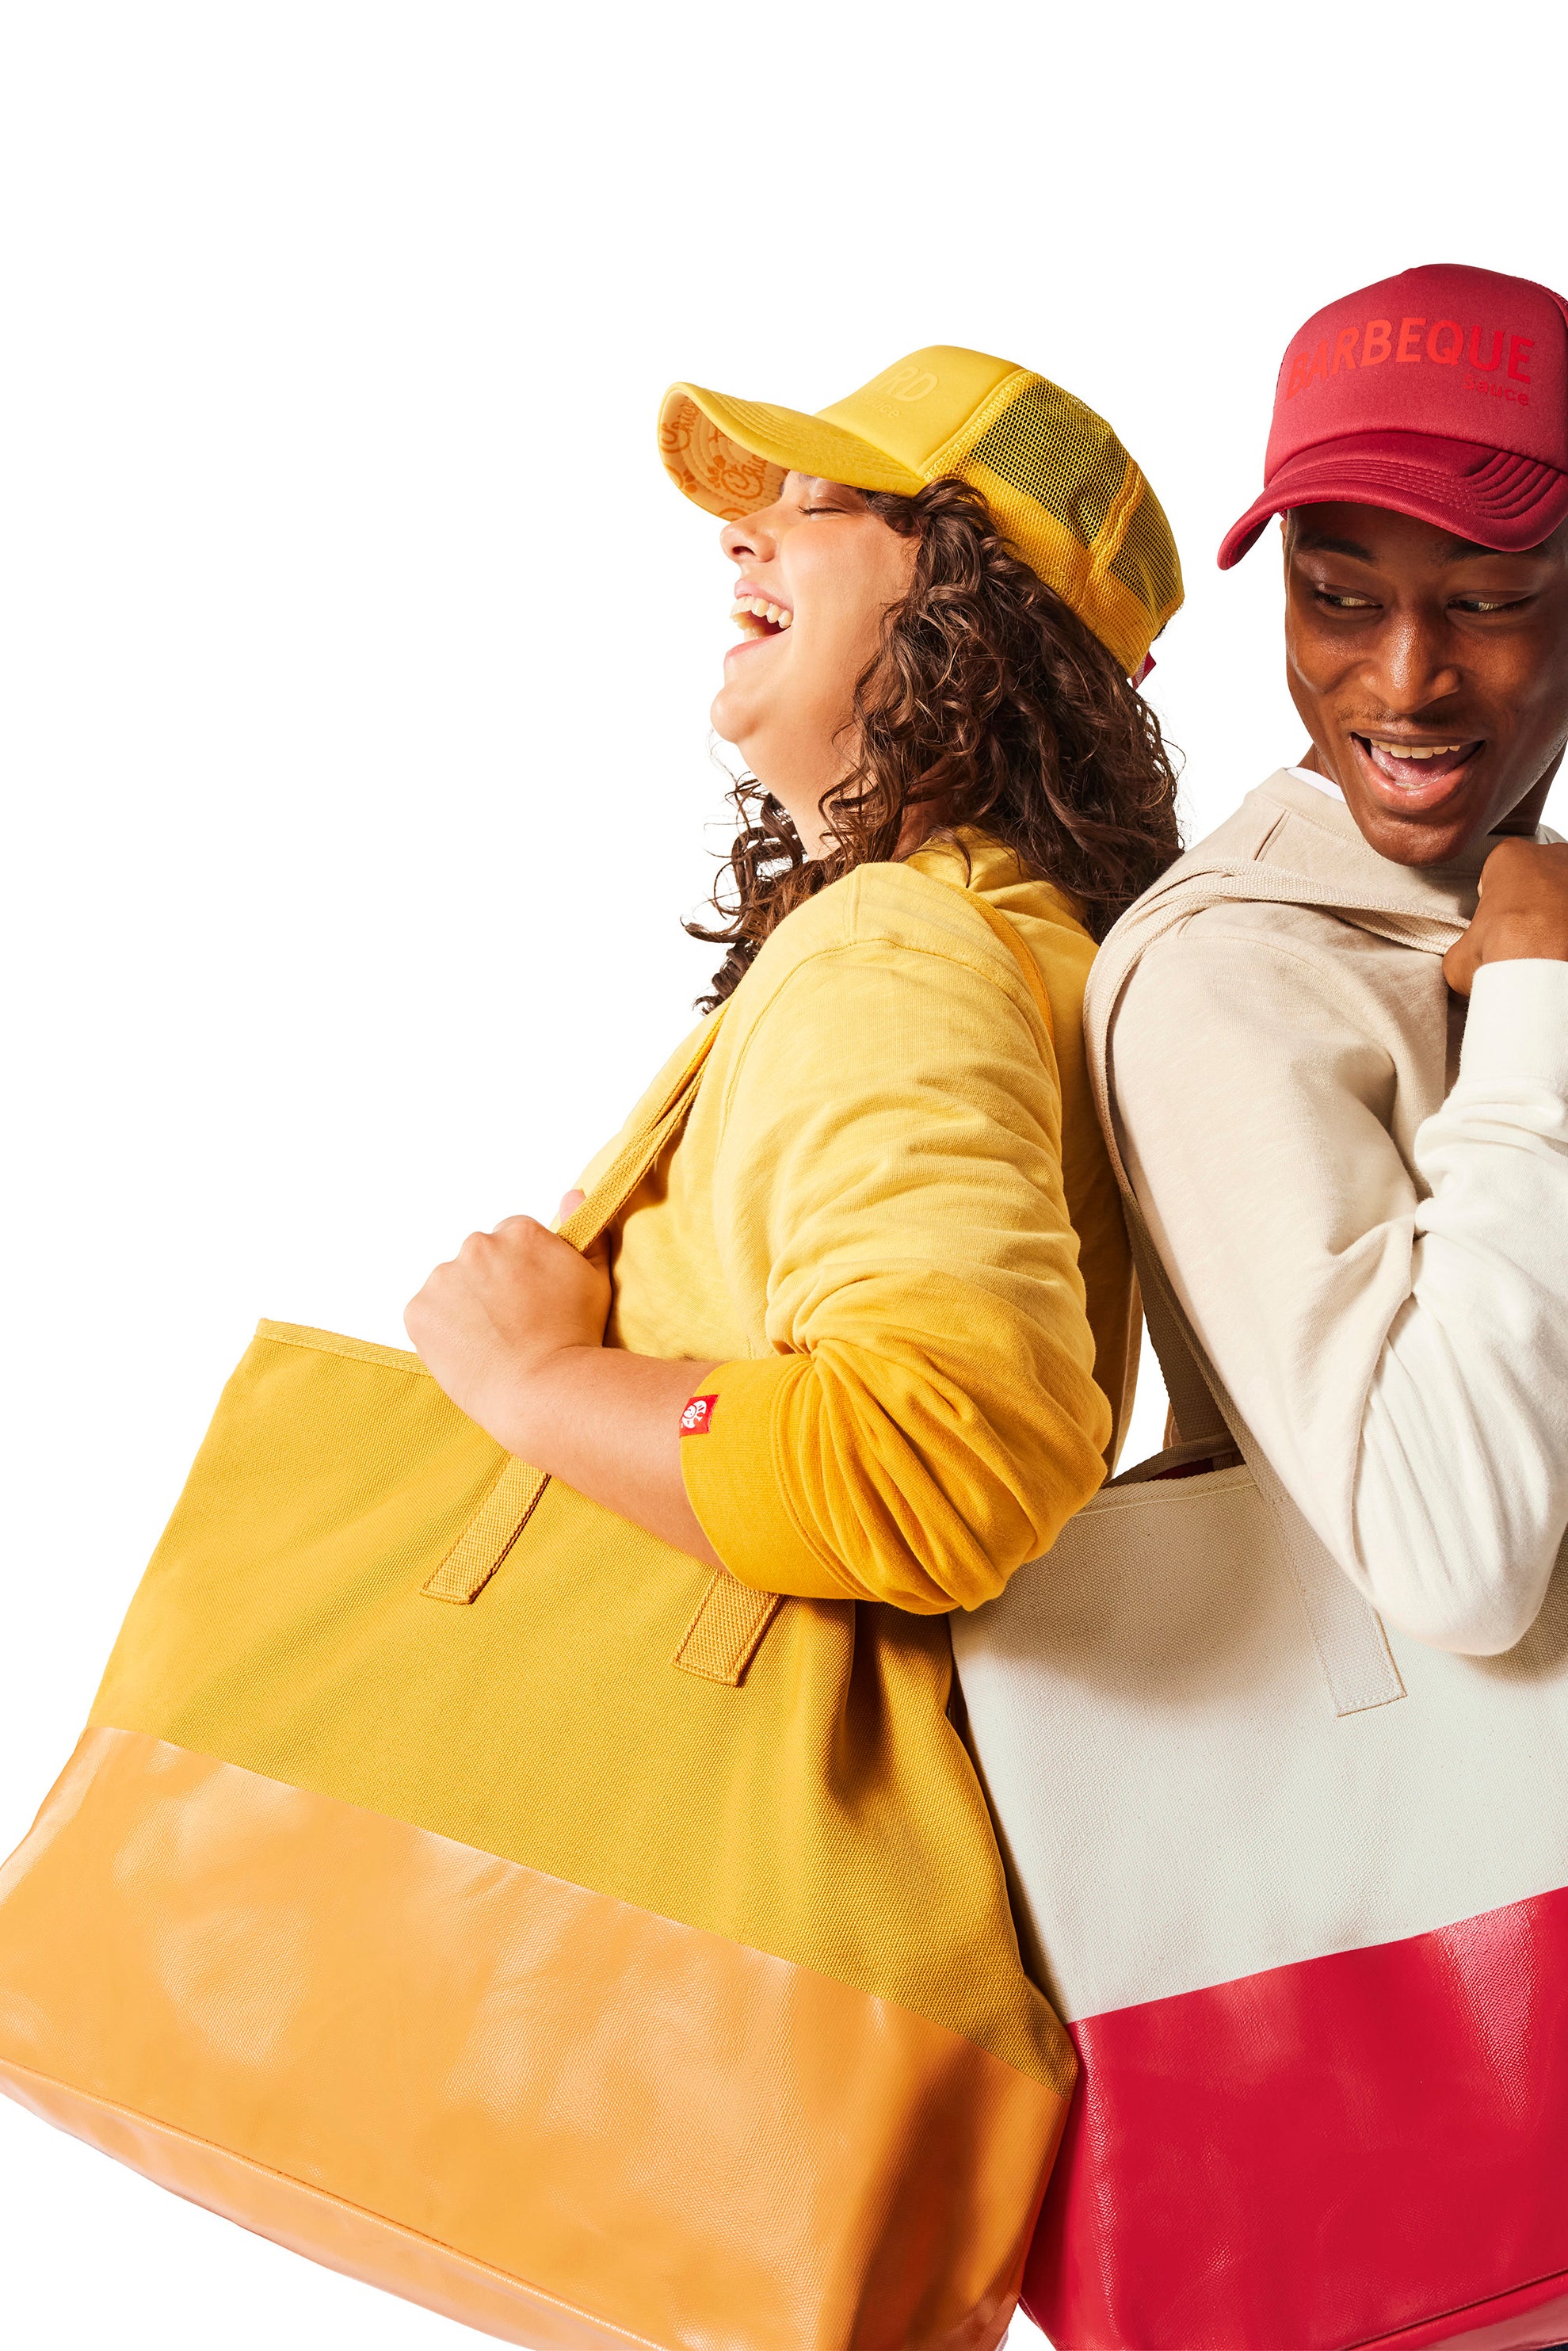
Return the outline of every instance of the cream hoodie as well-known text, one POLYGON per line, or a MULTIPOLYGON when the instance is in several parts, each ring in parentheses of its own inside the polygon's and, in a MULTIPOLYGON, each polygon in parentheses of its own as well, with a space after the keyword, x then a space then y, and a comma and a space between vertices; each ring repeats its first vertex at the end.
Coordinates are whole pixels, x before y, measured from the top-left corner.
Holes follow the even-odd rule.
POLYGON ((1281 770, 1125 917, 1122 933, 1150 932, 1110 1020, 1110 1074, 1123 1149, 1153 1237, 1198 1336, 1278 1476, 1348 1576, 1395 1625, 1439 1646, 1482 1655, 1511 1648, 1536 1616, 1568 1519, 1568 963, 1521 960, 1481 968, 1468 1008, 1446 988, 1438 952, 1401 940, 1401 914, 1437 921, 1450 937, 1473 915, 1486 841, 1461 865, 1418 873, 1376 856, 1343 804, 1281 770), (1246 869, 1362 902, 1334 910, 1239 897, 1207 905, 1156 937, 1155 908, 1229 873, 1245 893, 1246 869))

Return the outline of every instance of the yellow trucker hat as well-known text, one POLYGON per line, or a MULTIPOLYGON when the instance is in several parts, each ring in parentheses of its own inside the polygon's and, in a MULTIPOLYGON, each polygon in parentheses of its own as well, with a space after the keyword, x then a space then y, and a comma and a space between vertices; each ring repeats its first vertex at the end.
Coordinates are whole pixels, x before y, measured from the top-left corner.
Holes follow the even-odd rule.
POLYGON ((956 475, 981 492, 1010 547, 1081 618, 1132 676, 1140 671, 1153 640, 1184 599, 1179 558, 1165 513, 1141 471, 1102 417, 1046 378, 1002 360, 956 347, 930 347, 905 357, 851 396, 814 414, 737 398, 683 381, 671 387, 661 406, 658 444, 666 471, 687 496, 715 516, 732 520, 772 503, 790 470, 862 489, 913 494, 941 475, 956 475))

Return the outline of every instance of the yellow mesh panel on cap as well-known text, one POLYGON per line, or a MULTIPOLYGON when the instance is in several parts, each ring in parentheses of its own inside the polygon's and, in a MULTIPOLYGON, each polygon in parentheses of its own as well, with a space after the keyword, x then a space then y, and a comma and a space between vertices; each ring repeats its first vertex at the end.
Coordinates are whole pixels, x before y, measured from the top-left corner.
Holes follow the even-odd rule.
POLYGON ((911 495, 937 476, 955 472, 982 493, 1008 542, 1072 609, 1131 674, 1140 666, 1153 639, 1183 601, 1179 559, 1165 514, 1138 468, 1104 419, 1048 379, 983 353, 936 345, 909 355, 848 398, 814 416, 765 403, 737 401, 688 383, 671 387, 661 415, 660 445, 665 467, 684 492, 708 511, 731 520, 773 501, 790 468, 866 489, 911 495))
POLYGON ((961 469, 963 478, 984 497, 1010 548, 1075 611, 1085 615, 1083 603, 1091 587, 1092 552, 1069 526, 1034 501, 1018 494, 1014 487, 982 461, 971 459, 961 469))
MULTIPOLYGON (((1022 496, 984 465, 970 460, 962 475, 986 499, 1010 548, 1072 609, 1130 675, 1140 666, 1155 631, 1145 605, 1110 569, 1098 570, 1096 555, 1067 527, 1031 498, 1022 496)), ((1141 478, 1133 468, 1135 488, 1142 491, 1141 478)))
POLYGON ((1129 460, 1126 453, 1108 425, 1091 410, 1047 381, 1036 378, 1014 399, 967 453, 1061 522, 1087 548, 1092 549, 1124 482, 1129 460))
POLYGON ((1109 569, 1093 577, 1075 608, 1087 625, 1113 655, 1129 676, 1134 675, 1148 651, 1160 624, 1152 623, 1146 605, 1109 569))
POLYGON ((1130 519, 1120 546, 1108 569, 1155 617, 1155 634, 1183 601, 1183 585, 1176 546, 1160 502, 1145 481, 1143 496, 1130 519))
POLYGON ((1165 514, 1136 465, 1110 427, 1096 413, 1047 380, 1035 376, 985 427, 956 470, 983 491, 1009 540, 1131 672, 1139 666, 1153 639, 1183 599, 1179 560, 1165 514), (1071 549, 1082 549, 1082 564, 1073 559, 1071 549))

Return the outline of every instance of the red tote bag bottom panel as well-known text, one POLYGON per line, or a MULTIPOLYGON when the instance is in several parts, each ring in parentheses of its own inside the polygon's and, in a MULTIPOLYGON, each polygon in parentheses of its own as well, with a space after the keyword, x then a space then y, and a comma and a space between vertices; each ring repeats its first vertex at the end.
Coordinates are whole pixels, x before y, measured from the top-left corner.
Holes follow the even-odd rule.
POLYGON ((1555 1892, 1408 1939, 1312 1960, 1082 2021, 1072 2028, 1084 2074, 1025 2276, 1024 2306, 1061 2351, 1344 2351, 1372 2344, 1405 2351, 1451 2342, 1473 2351, 1533 2351, 1568 2337, 1568 1892, 1555 1892))

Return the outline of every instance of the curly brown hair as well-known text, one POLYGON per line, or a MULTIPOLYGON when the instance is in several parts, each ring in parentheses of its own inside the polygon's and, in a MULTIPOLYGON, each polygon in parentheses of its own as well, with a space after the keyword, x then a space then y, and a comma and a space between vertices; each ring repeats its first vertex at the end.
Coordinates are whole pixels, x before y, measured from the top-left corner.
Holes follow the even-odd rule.
POLYGON ((982 495, 956 476, 944 476, 913 496, 862 492, 866 507, 901 535, 919 538, 910 590, 886 619, 879 652, 858 680, 847 737, 856 747, 850 769, 821 802, 830 841, 822 855, 808 860, 789 815, 754 776, 741 776, 730 796, 741 823, 713 899, 721 927, 685 924, 692 935, 729 948, 699 1009, 709 1010, 730 996, 768 935, 794 908, 856 867, 895 858, 912 811, 932 803, 941 810, 923 839, 976 826, 1013 849, 1026 872, 1058 884, 1073 898, 1095 939, 1179 854, 1175 769, 1157 719, 1105 647, 1052 590, 1007 548, 982 495))

